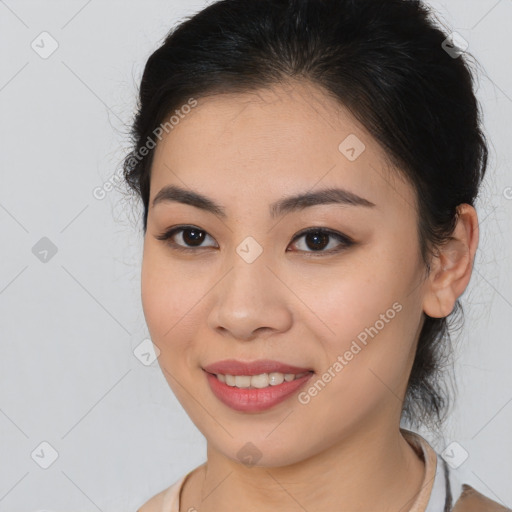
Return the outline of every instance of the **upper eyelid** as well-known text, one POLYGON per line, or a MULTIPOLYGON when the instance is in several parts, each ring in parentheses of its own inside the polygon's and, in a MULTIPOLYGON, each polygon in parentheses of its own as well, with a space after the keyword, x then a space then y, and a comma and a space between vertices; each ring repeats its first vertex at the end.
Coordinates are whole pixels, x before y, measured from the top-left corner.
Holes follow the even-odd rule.
MULTIPOLYGON (((334 229, 318 226, 318 227, 313 226, 306 228, 301 230, 293 236, 292 241, 293 242, 297 239, 310 233, 315 231, 322 232, 337 239, 340 244, 346 243, 347 244, 352 244, 356 242, 349 236, 334 229)), ((203 232, 214 240, 214 237, 205 230, 197 226, 191 225, 178 225, 170 228, 160 235, 155 236, 157 239, 165 241, 175 236, 177 233, 185 231, 188 229, 194 229, 203 232)), ((195 247, 191 246, 183 246, 174 242, 172 243, 183 249, 189 249, 193 251, 201 248, 212 247, 210 246, 199 246, 195 247)), ((318 251, 318 253, 324 252, 328 253, 330 251, 318 251)))

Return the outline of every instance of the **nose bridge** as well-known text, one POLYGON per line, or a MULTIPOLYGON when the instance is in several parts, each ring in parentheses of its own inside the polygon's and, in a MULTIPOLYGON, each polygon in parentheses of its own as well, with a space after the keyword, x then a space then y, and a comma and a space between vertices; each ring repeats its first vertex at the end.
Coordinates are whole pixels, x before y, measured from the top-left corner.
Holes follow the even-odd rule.
POLYGON ((259 300, 259 294, 266 291, 268 292, 273 287, 269 280, 275 278, 266 266, 271 266, 270 257, 270 251, 267 249, 252 236, 247 236, 235 247, 234 252, 228 260, 231 267, 231 271, 227 277, 226 292, 236 295, 236 299, 242 304, 244 303, 244 297, 251 297, 255 300, 259 300))
POLYGON ((273 330, 279 330, 286 329, 289 325, 291 315, 286 306, 287 302, 282 295, 286 290, 273 273, 267 266, 272 267, 271 257, 273 251, 267 250, 253 237, 247 236, 236 246, 233 254, 227 258, 228 272, 216 290, 214 305, 210 315, 210 327, 230 331, 232 336, 238 339, 251 339, 257 329, 265 328, 273 330))

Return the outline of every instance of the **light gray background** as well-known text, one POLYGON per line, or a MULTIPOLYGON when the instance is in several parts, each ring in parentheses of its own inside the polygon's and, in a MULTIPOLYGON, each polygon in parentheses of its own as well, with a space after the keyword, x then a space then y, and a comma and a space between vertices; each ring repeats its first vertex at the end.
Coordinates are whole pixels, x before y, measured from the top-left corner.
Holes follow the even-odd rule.
MULTIPOLYGON (((1 263, 0 268, 0 511, 131 511, 205 460, 205 441, 173 396, 156 362, 146 367, 133 353, 148 335, 140 302, 140 271, 142 240, 138 222, 141 211, 114 190, 98 201, 92 190, 119 175, 121 160, 127 148, 127 132, 135 106, 135 92, 146 60, 173 24, 206 4, 182 0, 118 1, 0 1, 0 178, 1 263), (60 45, 53 54, 44 60, 30 46, 46 30, 60 45), (45 236, 57 247, 57 253, 44 264, 31 250, 45 236), (52 456, 46 440, 59 455, 47 470, 39 467, 52 456)), ((456 365, 459 399, 442 440, 424 434, 439 452, 455 440, 470 456, 457 470, 463 480, 498 501, 512 507, 512 383, 511 360, 512 292, 511 251, 512 185, 511 162, 512 74, 510 64, 512 0, 438 0, 430 2, 447 28, 461 33, 480 63, 478 96, 484 108, 486 131, 491 143, 491 160, 478 209, 481 222, 481 240, 471 284, 463 297, 466 310, 466 325, 459 338, 456 365)))

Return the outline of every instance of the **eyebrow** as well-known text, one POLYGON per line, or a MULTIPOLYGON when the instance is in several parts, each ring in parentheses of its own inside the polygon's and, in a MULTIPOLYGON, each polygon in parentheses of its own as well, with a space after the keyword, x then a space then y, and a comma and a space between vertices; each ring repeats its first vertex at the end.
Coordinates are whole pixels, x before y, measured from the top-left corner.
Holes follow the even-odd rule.
MULTIPOLYGON (((340 188, 327 188, 322 190, 294 195, 285 197, 275 202, 270 205, 270 214, 272 219, 290 212, 301 210, 305 208, 317 205, 332 204, 338 204, 354 206, 373 207, 376 205, 366 199, 361 197, 350 191, 340 188)), ((162 202, 177 202, 190 205, 216 215, 225 219, 227 216, 225 208, 215 202, 211 199, 199 193, 179 187, 175 185, 169 185, 163 187, 156 195, 152 202, 151 208, 162 202)))

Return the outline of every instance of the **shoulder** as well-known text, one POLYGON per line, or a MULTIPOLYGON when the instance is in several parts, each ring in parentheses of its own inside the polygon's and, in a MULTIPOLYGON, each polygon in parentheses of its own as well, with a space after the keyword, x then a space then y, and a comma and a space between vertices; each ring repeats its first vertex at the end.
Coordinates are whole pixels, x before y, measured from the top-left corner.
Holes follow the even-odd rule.
POLYGON ((136 512, 162 512, 164 504, 164 500, 167 489, 165 489, 154 496, 141 506, 136 512))
POLYGON ((479 492, 468 484, 462 484, 462 492, 453 509, 453 512, 512 512, 512 509, 504 507, 504 506, 492 500, 479 492))
POLYGON ((179 512, 180 504, 180 495, 185 482, 194 472, 206 465, 205 463, 188 472, 175 482, 169 487, 163 490, 154 496, 140 507, 136 512, 179 512))
POLYGON ((179 497, 184 481, 188 475, 188 474, 181 478, 169 487, 163 490, 154 496, 141 506, 136 512, 178 512, 179 508, 179 497))

